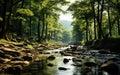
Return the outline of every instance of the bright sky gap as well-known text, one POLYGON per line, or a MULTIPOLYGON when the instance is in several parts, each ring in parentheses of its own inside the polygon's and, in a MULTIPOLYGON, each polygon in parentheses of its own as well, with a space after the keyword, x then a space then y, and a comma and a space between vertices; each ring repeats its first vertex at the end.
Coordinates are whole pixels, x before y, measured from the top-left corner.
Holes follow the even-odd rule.
MULTIPOLYGON (((61 13, 60 16, 60 20, 64 20, 73 21, 72 16, 72 14, 68 12, 68 13, 65 14, 61 13)), ((68 6, 63 6, 61 7, 63 10, 67 10, 68 6)), ((72 3, 73 3, 77 0, 66 0, 69 1, 72 3)))

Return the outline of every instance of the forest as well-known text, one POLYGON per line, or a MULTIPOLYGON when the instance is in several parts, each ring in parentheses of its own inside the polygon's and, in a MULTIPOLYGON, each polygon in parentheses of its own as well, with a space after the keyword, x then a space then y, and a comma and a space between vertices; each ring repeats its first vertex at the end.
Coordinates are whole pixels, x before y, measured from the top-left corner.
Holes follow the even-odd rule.
POLYGON ((78 42, 82 41, 84 42, 94 40, 109 38, 119 38, 120 32, 120 24, 119 19, 120 11, 119 6, 120 8, 120 4, 119 0, 83 0, 77 1, 74 3, 70 4, 70 2, 65 0, 1 0, 0 3, 0 12, 1 10, 0 17, 0 38, 2 38, 8 40, 18 39, 25 40, 31 40, 31 39, 39 42, 47 40, 54 40, 58 41, 69 42, 73 41, 74 42, 78 42), (72 23, 73 29, 74 30, 70 31, 64 28, 62 24, 59 21, 60 12, 61 13, 68 13, 66 12, 68 11, 72 13, 74 19, 72 23), (64 6, 68 6, 68 9, 65 11, 59 7, 64 6), (71 34, 72 31, 72 35, 71 34))
MULTIPOLYGON (((0 0, 0 75, 119 75, 120 73, 120 17, 120 0, 0 0), (68 14, 68 13, 72 14, 72 20, 71 27, 67 29, 64 24, 68 25, 67 24, 68 20, 62 20, 67 23, 62 24, 60 19, 61 14, 68 14), (64 6, 68 8, 65 11, 62 7, 64 6)), ((66 17, 61 17, 64 18, 66 17)))
POLYGON ((58 41, 69 42, 71 37, 70 31, 64 28, 63 26, 59 21, 59 17, 60 13, 66 13, 66 11, 62 10, 60 7, 69 3, 68 1, 64 0, 1 0, 0 3, 0 37, 1 38, 8 40, 12 40, 16 39, 23 40, 31 40, 35 41, 40 42, 48 40, 54 40, 58 41), (66 39, 68 40, 65 40, 66 39))
POLYGON ((80 41, 84 40, 87 41, 100 39, 113 38, 119 38, 120 32, 120 16, 119 18, 120 12, 120 1, 118 0, 80 0, 82 1, 77 1, 73 4, 70 5, 68 9, 68 10, 73 12, 73 15, 72 13, 74 20, 72 24, 73 26, 73 36, 74 40, 78 41, 82 40, 80 41))

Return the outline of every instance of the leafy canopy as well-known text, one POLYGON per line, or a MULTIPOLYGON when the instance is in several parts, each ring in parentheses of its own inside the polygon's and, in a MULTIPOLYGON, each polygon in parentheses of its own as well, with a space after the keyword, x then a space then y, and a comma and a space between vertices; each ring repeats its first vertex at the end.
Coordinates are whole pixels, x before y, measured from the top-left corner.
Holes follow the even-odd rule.
POLYGON ((35 14, 29 9, 19 8, 18 7, 17 13, 22 14, 20 15, 32 16, 35 14))

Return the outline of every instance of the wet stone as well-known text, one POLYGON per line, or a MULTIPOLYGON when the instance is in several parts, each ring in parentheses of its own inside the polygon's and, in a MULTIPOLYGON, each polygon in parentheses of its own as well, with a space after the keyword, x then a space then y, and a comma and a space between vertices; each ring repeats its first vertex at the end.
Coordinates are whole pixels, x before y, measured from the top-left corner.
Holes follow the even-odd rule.
POLYGON ((53 60, 55 59, 55 56, 53 55, 50 56, 46 59, 53 60))

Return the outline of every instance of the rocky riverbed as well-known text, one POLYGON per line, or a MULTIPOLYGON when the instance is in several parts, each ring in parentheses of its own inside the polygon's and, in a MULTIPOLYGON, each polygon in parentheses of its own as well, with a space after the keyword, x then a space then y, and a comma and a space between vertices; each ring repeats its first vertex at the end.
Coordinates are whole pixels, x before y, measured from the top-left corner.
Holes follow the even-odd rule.
POLYGON ((106 50, 90 50, 84 47, 79 46, 79 48, 75 48, 68 46, 70 47, 58 48, 60 49, 47 50, 44 52, 42 53, 46 56, 47 56, 45 61, 41 61, 39 62, 38 60, 38 64, 30 65, 32 66, 28 68, 28 71, 21 75, 27 74, 29 73, 31 75, 35 75, 33 74, 40 75, 106 75, 110 74, 115 75, 119 75, 120 56, 118 55, 120 54, 115 54, 106 50), (42 63, 42 67, 41 65, 42 63))
POLYGON ((9 74, 18 75, 22 73, 23 69, 36 61, 39 61, 44 59, 43 49, 44 50, 52 49, 57 48, 61 46, 53 46, 49 47, 44 45, 40 45, 37 43, 33 44, 23 43, 24 42, 19 43, 13 42, 4 41, 0 42, 0 75, 9 74))
POLYGON ((5 42, 0 42, 0 75, 12 74, 13 75, 35 75, 33 74, 40 75, 63 75, 61 74, 70 75, 92 75, 101 75, 106 74, 103 72, 107 72, 107 74, 106 75, 110 74, 114 75, 120 75, 116 73, 119 73, 120 59, 120 55, 109 51, 110 50, 103 50, 105 49, 99 50, 87 49, 86 47, 80 46, 72 46, 66 47, 56 46, 52 46, 50 47, 45 45, 31 44, 31 45, 27 43, 23 43, 5 42), (112 68, 112 69, 109 68, 113 67, 112 68), (112 70, 113 69, 115 70, 112 70))

